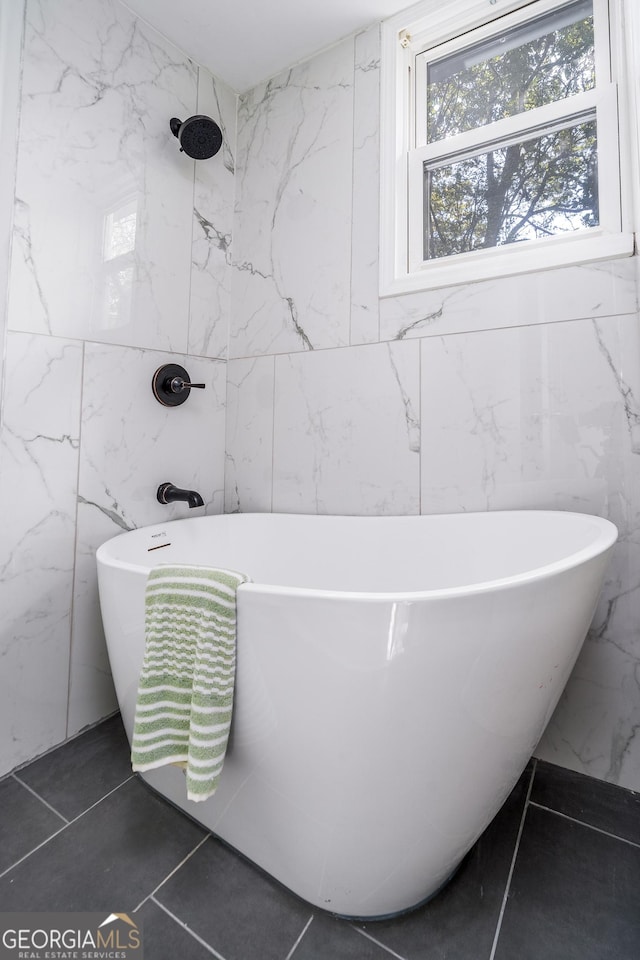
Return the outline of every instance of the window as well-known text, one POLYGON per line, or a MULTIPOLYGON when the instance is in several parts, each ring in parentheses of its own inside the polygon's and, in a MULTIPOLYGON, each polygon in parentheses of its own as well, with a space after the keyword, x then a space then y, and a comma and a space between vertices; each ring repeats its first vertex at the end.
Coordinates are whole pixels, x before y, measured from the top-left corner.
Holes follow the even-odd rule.
POLYGON ((430 0, 421 7, 424 16, 407 25, 400 15, 385 23, 383 55, 383 98, 382 295, 628 254, 634 250, 630 225, 623 222, 619 154, 617 64, 612 62, 608 0, 535 0, 454 0, 447 8, 430 0))

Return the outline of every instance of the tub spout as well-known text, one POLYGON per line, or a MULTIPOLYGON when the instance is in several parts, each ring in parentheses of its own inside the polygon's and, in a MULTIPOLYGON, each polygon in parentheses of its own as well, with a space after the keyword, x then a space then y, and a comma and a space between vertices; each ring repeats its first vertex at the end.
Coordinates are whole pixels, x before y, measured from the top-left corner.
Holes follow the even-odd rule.
POLYGON ((204 501, 199 493, 195 491, 182 489, 169 482, 165 482, 158 487, 157 494, 157 498, 160 503, 165 504, 178 501, 183 501, 187 502, 190 508, 196 508, 204 505, 204 501))

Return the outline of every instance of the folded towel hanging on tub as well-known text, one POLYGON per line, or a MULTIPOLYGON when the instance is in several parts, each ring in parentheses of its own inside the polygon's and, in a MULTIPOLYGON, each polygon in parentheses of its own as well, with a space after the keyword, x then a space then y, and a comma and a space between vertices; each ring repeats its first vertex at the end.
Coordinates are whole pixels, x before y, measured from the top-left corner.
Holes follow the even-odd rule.
POLYGON ((188 800, 203 801, 215 793, 225 756, 231 720, 236 662, 236 590, 248 578, 239 572, 205 567, 162 564, 152 569, 148 577, 145 595, 145 654, 139 682, 131 756, 133 770, 144 771, 168 764, 185 765, 188 800))

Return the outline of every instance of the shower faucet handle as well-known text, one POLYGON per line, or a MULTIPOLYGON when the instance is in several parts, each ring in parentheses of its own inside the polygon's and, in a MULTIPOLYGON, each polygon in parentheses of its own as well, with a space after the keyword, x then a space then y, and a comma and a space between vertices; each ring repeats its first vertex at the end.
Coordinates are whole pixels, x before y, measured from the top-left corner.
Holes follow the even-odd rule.
POLYGON ((169 385, 171 392, 178 394, 186 388, 192 389, 194 388, 203 389, 206 387, 205 383, 193 383, 185 381, 182 377, 176 376, 171 379, 169 385))
POLYGON ((152 389, 155 397, 163 406, 177 406, 182 404, 188 397, 192 388, 205 389, 206 383, 192 383, 186 368, 174 363, 161 365, 155 372, 152 379, 152 389))

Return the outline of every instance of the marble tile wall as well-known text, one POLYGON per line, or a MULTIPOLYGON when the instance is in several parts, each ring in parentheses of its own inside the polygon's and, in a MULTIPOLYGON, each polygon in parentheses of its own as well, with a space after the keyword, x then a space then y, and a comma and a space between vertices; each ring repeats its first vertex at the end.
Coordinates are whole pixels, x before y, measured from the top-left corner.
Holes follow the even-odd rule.
POLYGON ((223 510, 225 388, 235 156, 236 95, 135 17, 117 0, 26 0, 12 250, 10 268, 0 446, 0 508, 3 536, 0 540, 0 775, 116 709, 97 603, 94 550, 102 541, 135 526, 189 513, 185 504, 162 507, 155 499, 157 485, 166 480, 200 491, 206 503, 199 513, 223 510), (197 164, 184 155, 169 130, 170 117, 185 118, 200 111, 213 116, 224 132, 224 147, 216 157, 197 164), (207 386, 178 408, 163 408, 151 395, 151 378, 159 364, 176 361, 207 386))
POLYGON ((548 507, 606 515, 618 525, 620 538, 591 632, 566 691, 538 749, 541 758, 640 790, 640 346, 638 330, 637 258, 592 264, 379 300, 378 291, 379 29, 375 26, 241 97, 238 116, 237 209, 234 237, 225 484, 225 510, 382 514, 548 507))

